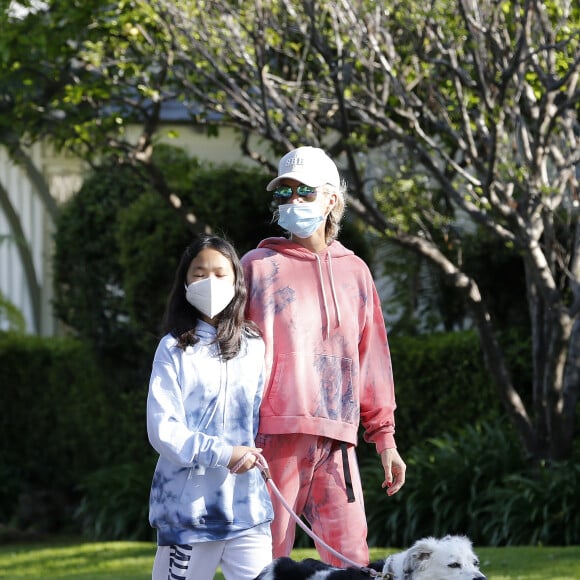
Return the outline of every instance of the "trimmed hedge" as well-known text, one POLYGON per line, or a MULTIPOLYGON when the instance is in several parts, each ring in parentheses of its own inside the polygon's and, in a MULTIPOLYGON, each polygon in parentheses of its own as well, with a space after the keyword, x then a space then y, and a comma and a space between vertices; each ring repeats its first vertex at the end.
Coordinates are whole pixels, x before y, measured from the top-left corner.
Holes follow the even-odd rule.
POLYGON ((401 453, 428 437, 434 437, 470 422, 497 416, 501 411, 501 403, 496 395, 494 386, 484 364, 478 336, 474 331, 439 333, 414 337, 395 336, 389 338, 397 399, 396 422, 396 440, 401 453))
MULTIPOLYGON (((467 533, 480 544, 578 542, 576 489, 580 473, 573 463, 549 466, 535 473, 529 470, 522 451, 503 414, 483 362, 476 333, 468 332, 412 337, 390 337, 397 394, 397 442, 409 467, 408 481, 402 493, 388 499, 380 487, 382 468, 374 447, 362 442, 358 450, 364 481, 371 545, 405 545, 422 534, 467 533), (521 509, 533 516, 534 525, 530 526, 521 509)), ((146 383, 128 390, 95 363, 96 357, 86 344, 71 338, 50 339, 0 332, 0 405, 4 413, 0 428, 0 521, 28 531, 45 532, 72 531, 103 540, 126 539, 152 540, 147 518, 147 501, 156 455, 147 441, 145 419, 146 383)), ((512 360, 517 360, 523 342, 514 340, 512 360)), ((119 370, 129 361, 118 360, 119 370)))
POLYGON ((3 417, 0 423, 0 522, 39 532, 76 529, 72 519, 80 497, 79 483, 99 469, 123 461, 130 456, 141 458, 150 453, 146 437, 144 414, 146 390, 128 394, 114 391, 114 378, 102 375, 86 345, 70 338, 48 338, 0 332, 0 405, 3 417))
POLYGON ((0 437, 4 466, 10 466, 25 475, 25 482, 32 484, 68 487, 79 475, 87 472, 100 462, 103 452, 102 432, 106 421, 103 413, 105 402, 102 396, 102 380, 90 354, 80 342, 69 339, 47 339, 35 336, 0 333, 0 406, 3 416, 0 426, 0 437))

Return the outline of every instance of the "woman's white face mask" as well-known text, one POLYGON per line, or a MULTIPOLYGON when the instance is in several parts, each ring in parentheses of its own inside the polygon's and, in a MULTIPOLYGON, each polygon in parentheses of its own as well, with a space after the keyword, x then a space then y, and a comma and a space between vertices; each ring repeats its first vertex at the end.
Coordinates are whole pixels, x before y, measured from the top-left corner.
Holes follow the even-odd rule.
POLYGON ((306 203, 286 204, 278 206, 278 210, 279 214, 278 223, 283 229, 300 238, 307 238, 313 235, 315 231, 319 228, 320 224, 324 222, 326 217, 318 200, 306 203))
POLYGON ((224 280, 212 276, 192 283, 186 286, 186 298, 188 302, 206 316, 210 318, 213 318, 223 311, 233 299, 235 294, 235 289, 230 279, 224 280))

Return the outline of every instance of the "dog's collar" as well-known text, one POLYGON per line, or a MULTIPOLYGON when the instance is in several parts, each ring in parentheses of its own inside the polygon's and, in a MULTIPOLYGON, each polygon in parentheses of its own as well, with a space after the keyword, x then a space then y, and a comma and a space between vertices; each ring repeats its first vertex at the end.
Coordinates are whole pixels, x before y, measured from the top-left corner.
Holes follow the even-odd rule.
POLYGON ((383 580, 395 580, 394 574, 390 572, 381 573, 371 568, 367 567, 363 567, 359 569, 361 571, 371 576, 371 577, 383 580))

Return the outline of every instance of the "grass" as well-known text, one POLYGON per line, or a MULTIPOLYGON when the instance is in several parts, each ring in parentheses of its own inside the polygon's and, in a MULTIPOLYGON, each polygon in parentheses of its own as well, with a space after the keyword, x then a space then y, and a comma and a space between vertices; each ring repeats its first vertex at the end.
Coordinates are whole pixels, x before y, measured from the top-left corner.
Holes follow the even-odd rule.
MULTIPOLYGON (((52 543, 32 544, 12 544, 0 546, 0 578, 47 580, 149 580, 155 547, 151 542, 84 542, 77 540, 60 540, 52 543)), ((568 547, 536 547, 476 548, 481 564, 481 568, 490 580, 572 580, 580 578, 580 546, 568 547)), ((370 551, 372 559, 379 559, 396 550, 374 548, 370 551)), ((316 557, 314 550, 298 549, 293 552, 293 558, 316 557)), ((218 573, 215 580, 223 580, 223 576, 218 573)))

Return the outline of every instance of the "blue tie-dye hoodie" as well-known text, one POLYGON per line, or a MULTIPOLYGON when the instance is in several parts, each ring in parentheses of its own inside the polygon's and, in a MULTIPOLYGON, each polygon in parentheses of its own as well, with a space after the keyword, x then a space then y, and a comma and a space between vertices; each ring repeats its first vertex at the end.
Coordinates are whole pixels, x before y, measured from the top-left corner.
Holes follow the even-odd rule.
POLYGON ((264 344, 261 338, 245 338, 239 355, 228 361, 221 360, 215 338, 216 328, 200 320, 195 332, 201 341, 183 350, 178 348, 176 339, 168 334, 160 341, 154 358, 147 403, 147 429, 150 443, 160 455, 153 479, 150 497, 150 523, 157 531, 159 545, 186 544, 195 542, 230 539, 242 535, 252 528, 269 523, 273 516, 268 490, 259 470, 253 469, 244 474, 232 475, 227 468, 234 445, 253 446, 257 431, 264 378, 264 344))

